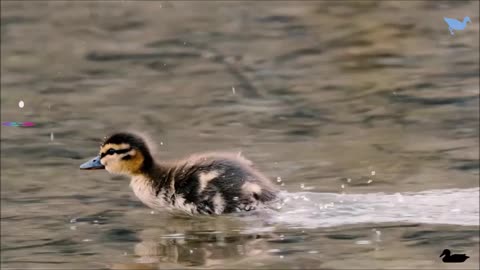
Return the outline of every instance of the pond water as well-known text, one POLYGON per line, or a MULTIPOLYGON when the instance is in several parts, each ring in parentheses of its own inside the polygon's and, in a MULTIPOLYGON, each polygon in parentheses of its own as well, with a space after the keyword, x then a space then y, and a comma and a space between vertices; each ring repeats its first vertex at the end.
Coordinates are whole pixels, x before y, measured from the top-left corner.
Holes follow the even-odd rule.
POLYGON ((34 122, 32 127, 1 126, 1 269, 146 269, 189 268, 330 269, 479 269, 479 1, 403 1, 219 2, 47 1, 1 1, 1 121, 34 122), (115 130, 135 129, 149 134, 157 146, 158 159, 174 159, 191 153, 215 150, 240 151, 282 188, 283 203, 275 210, 246 215, 183 218, 149 210, 136 199, 129 187, 127 178, 77 170, 80 164, 96 154, 103 137, 115 130), (471 256, 464 264, 444 264, 438 257, 444 248, 471 256), (461 18, 469 16, 472 22, 452 36, 442 17, 461 18))

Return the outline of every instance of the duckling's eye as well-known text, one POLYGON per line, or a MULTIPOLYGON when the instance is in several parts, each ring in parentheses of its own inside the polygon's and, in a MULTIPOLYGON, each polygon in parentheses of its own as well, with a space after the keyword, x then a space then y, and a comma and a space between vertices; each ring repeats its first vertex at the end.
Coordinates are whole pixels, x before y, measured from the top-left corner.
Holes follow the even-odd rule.
POLYGON ((115 154, 116 151, 114 149, 110 148, 106 153, 107 155, 111 155, 115 154))

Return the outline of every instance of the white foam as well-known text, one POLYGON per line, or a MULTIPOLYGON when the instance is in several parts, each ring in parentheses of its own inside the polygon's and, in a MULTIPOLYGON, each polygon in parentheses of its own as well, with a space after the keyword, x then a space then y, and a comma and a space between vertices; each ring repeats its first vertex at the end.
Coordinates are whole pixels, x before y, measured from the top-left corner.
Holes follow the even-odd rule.
POLYGON ((336 226, 361 223, 376 223, 399 222, 437 224, 448 224, 470 226, 479 226, 479 187, 470 189, 455 189, 433 190, 418 192, 386 194, 382 193, 353 194, 317 193, 310 192, 290 193, 283 192, 281 196, 283 201, 277 211, 269 216, 270 222, 287 224, 294 227, 311 228, 336 226))

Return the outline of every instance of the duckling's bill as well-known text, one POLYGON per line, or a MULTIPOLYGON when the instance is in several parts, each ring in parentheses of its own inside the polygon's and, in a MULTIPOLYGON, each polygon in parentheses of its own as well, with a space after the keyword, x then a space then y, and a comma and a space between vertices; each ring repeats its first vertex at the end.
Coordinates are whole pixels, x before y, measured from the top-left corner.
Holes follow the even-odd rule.
POLYGON ((100 161, 100 156, 98 156, 84 163, 80 166, 80 169, 85 170, 106 169, 105 168, 105 167, 100 161))

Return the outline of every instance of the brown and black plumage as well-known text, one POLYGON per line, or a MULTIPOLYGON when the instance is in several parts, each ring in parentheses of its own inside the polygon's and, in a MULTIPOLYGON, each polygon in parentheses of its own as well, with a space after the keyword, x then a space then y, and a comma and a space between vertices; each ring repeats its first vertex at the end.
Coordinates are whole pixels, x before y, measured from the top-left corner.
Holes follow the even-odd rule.
POLYGON ((122 132, 114 134, 105 140, 101 146, 99 156, 81 165, 79 169, 106 169, 109 173, 127 175, 131 177, 130 185, 137 197, 146 205, 157 210, 179 211, 189 214, 219 214, 254 210, 260 205, 274 200, 277 196, 277 188, 271 183, 269 179, 256 170, 251 162, 240 155, 227 153, 212 153, 196 154, 175 162, 166 162, 154 160, 149 147, 141 136, 131 133, 122 132))

